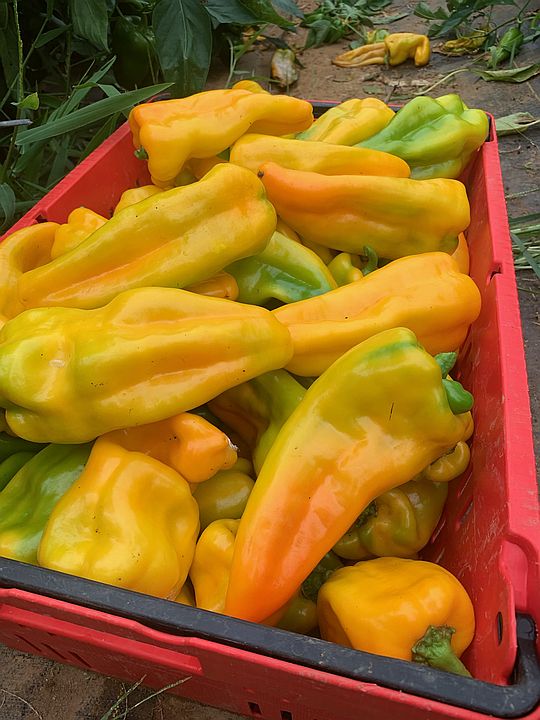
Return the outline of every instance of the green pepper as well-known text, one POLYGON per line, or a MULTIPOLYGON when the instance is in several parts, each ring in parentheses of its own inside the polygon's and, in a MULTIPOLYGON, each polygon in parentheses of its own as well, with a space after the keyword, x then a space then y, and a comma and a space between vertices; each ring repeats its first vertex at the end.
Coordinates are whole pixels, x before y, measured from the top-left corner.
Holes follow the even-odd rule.
POLYGON ((276 300, 285 303, 290 303, 320 295, 337 287, 336 283, 327 267, 315 253, 300 243, 287 237, 279 232, 275 232, 264 250, 259 254, 239 260, 224 269, 237 280, 239 291, 238 301, 262 306, 269 301, 276 300))
POLYGON ((79 445, 63 445, 51 444, 32 457, 16 474, 0 493, 0 556, 37 564, 37 549, 50 514, 57 502, 78 478, 83 470, 91 450, 91 444, 79 445))
POLYGON ((307 391, 285 369, 266 373, 236 387, 226 391, 208 403, 212 413, 234 430, 248 446, 252 453, 254 469, 258 473, 270 448, 284 423, 300 403, 307 391))
POLYGON ((36 454, 34 452, 17 452, 0 462, 0 492, 6 486, 13 477, 23 466, 28 461, 36 454))
POLYGON ((44 448, 45 444, 35 443, 19 437, 10 435, 0 431, 0 461, 2 461, 14 454, 20 452, 30 452, 34 454, 44 448))
POLYGON ((281 617, 276 627, 288 631, 307 635, 312 633, 316 629, 318 622, 316 605, 314 601, 307 598, 300 592, 294 596, 287 606, 285 612, 281 617))
POLYGON ((112 35, 112 49, 116 56, 114 67, 114 74, 119 84, 126 89, 132 89, 136 87, 143 87, 153 82, 152 67, 156 62, 155 41, 152 29, 146 25, 145 19, 137 16, 123 16, 115 19, 112 35))
POLYGON ((239 519, 242 515, 254 484, 253 479, 243 472, 231 467, 231 469, 217 472, 214 476, 205 481, 198 484, 192 493, 199 507, 200 525, 201 532, 211 523, 217 520, 228 519, 239 519))
POLYGON ((397 156, 406 161, 411 168, 413 179, 446 178, 457 178, 466 166, 473 153, 482 145, 487 136, 489 125, 487 115, 481 110, 468 108, 455 93, 434 99, 426 96, 417 97, 407 103, 399 110, 386 127, 371 137, 358 144, 359 146, 383 151, 397 156))

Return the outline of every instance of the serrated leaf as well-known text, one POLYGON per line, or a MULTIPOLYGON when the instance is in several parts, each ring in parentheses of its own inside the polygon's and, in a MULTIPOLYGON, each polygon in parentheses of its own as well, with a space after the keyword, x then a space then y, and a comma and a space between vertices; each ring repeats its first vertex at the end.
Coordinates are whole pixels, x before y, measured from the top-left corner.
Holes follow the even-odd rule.
POLYGON ((102 120, 115 113, 122 112, 138 103, 146 100, 170 87, 171 83, 165 83, 123 93, 118 96, 105 98, 85 107, 79 109, 67 115, 26 131, 19 132, 16 142, 17 146, 24 146, 70 132, 102 120))
POLYGON ((34 92, 24 98, 23 100, 16 104, 19 109, 23 109, 36 110, 39 108, 39 97, 37 92, 34 92))
POLYGON ((206 81, 211 58, 212 44, 212 25, 210 15, 198 0, 158 0, 153 12, 153 27, 156 43, 156 49, 164 77, 174 83, 173 94, 179 98, 202 90, 206 81))
POLYGON ((74 34, 79 37, 88 41, 99 50, 108 51, 108 19, 107 4, 106 0, 70 0, 70 13, 74 34))
POLYGON ((534 116, 527 112, 519 112, 495 119, 495 124, 497 136, 501 137, 507 135, 523 132, 527 129, 540 123, 540 119, 536 119, 534 116))
POLYGON ((284 18, 275 11, 269 0, 240 0, 241 4, 258 19, 259 23, 267 23, 274 24, 282 28, 289 28, 294 27, 294 24, 290 21, 284 18))
POLYGON ((471 71, 488 81, 492 81, 518 83, 524 82, 540 73, 540 63, 536 63, 530 65, 514 68, 502 70, 481 70, 475 69, 471 71))

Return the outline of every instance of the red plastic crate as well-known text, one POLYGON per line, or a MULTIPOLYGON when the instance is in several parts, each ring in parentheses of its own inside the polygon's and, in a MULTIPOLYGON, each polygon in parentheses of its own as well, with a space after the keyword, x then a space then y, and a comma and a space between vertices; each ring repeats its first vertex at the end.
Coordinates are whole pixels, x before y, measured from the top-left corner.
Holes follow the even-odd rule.
MULTIPOLYGON (((457 376, 475 396, 475 429, 470 467, 462 477, 452 483, 443 519, 423 557, 443 564, 461 580, 474 602, 477 625, 474 641, 463 659, 479 681, 470 681, 398 661, 368 655, 318 641, 320 655, 309 661, 304 638, 86 581, 0 558, 0 641, 12 647, 129 680, 160 688, 187 675, 190 679, 172 690, 196 700, 253 717, 281 720, 354 720, 381 720, 396 712, 401 720, 441 718, 480 719, 488 712, 497 717, 540 718, 540 708, 519 711, 521 686, 511 675, 516 665, 516 613, 526 614, 540 627, 540 520, 523 343, 513 263, 496 139, 493 132, 463 177, 468 189, 472 218, 467 234, 471 257, 471 275, 482 293, 482 310, 462 350, 457 376), (442 703, 435 698, 448 692, 455 699, 442 703), (487 704, 480 699, 492 694, 487 704)), ((134 158, 131 136, 126 125, 120 128, 9 231, 45 220, 65 222, 70 211, 82 204, 108 217, 124 189, 150 182, 145 163, 134 158)), ((535 700, 529 684, 539 683, 538 659, 534 657, 531 624, 523 620, 522 645, 518 659, 528 667, 527 693, 535 700)))

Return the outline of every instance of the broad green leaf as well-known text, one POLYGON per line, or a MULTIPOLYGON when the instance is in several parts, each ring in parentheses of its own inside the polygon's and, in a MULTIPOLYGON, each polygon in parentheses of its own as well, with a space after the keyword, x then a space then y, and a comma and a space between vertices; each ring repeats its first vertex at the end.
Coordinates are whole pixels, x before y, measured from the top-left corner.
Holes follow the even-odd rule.
POLYGON ((22 147, 70 132, 102 120, 114 113, 121 112, 169 88, 172 83, 165 83, 123 93, 118 96, 108 97, 73 112, 65 116, 46 123, 42 126, 19 132, 16 142, 17 145, 22 147))
POLYGON ((496 132, 499 137, 511 134, 522 132, 540 123, 540 119, 536 119, 534 116, 527 112, 520 112, 495 119, 496 132))
POLYGON ((70 0, 70 12, 73 29, 75 35, 87 40, 99 50, 108 51, 108 19, 107 4, 106 0, 70 0))
POLYGON ((294 0, 272 0, 272 4, 277 11, 285 14, 300 18, 304 18, 304 13, 298 6, 294 0))
POLYGON ((60 27, 55 28, 42 34, 36 42, 34 46, 38 49, 44 46, 64 33, 70 28, 70 25, 65 24, 60 27))
POLYGON ((241 4, 258 19, 259 23, 269 23, 274 24, 282 28, 290 28, 294 26, 293 23, 279 15, 274 9, 269 0, 240 0, 241 4))
POLYGON ((15 211, 15 195, 11 187, 6 183, 2 183, 0 186, 0 210, 2 214, 0 217, 0 227, 3 228, 11 225, 15 211))
POLYGON ((165 79, 174 82, 174 96, 183 97, 202 90, 206 81, 211 58, 212 42, 212 28, 210 15, 198 0, 158 0, 153 12, 153 28, 155 35, 157 53, 165 79))
POLYGON ((409 17, 409 13, 405 12, 406 13, 400 13, 392 15, 384 16, 380 18, 373 18, 372 21, 374 25, 378 25, 389 24, 405 18, 409 17))
POLYGON ((228 24, 253 25, 257 23, 257 18, 250 12, 237 0, 207 0, 204 5, 205 8, 210 15, 216 27, 220 24, 228 24))
POLYGON ((37 91, 25 97, 21 102, 16 104, 19 109, 24 109, 37 110, 39 107, 39 97, 37 91))
POLYGON ((540 63, 536 63, 530 65, 514 68, 502 70, 479 70, 475 69, 471 70, 487 81, 493 81, 519 83, 527 81, 532 77, 540 73, 540 63))
POLYGON ((443 20, 448 18, 448 13, 441 8, 437 8, 436 10, 432 10, 425 2, 421 2, 416 5, 414 10, 414 14, 420 17, 427 19, 439 19, 443 20))

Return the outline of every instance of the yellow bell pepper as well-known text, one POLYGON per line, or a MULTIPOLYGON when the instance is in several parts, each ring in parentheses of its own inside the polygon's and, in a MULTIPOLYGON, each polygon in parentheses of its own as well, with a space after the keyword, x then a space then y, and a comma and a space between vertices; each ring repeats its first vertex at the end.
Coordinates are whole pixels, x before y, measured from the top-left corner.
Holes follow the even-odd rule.
POLYGON ((473 605, 465 589, 451 573, 441 566, 428 562, 388 557, 366 561, 335 571, 319 591, 317 609, 322 638, 355 649, 379 655, 417 662, 451 672, 471 676, 459 659, 472 640, 475 626, 473 605))
POLYGON ((192 588, 191 583, 186 583, 182 588, 179 594, 174 599, 175 602, 193 607, 195 607, 194 593, 192 588))
POLYGON ((237 82, 231 87, 234 89, 238 89, 247 90, 254 93, 269 93, 260 84, 253 80, 249 79, 245 79, 237 82))
POLYGON ((12 431, 22 437, 43 442, 85 442, 111 430, 154 422, 200 406, 227 389, 273 369, 282 367, 292 358, 290 332, 265 309, 169 288, 142 288, 121 293, 106 306, 95 310, 64 308, 42 308, 22 313, 0 329, 0 407, 6 407, 6 419, 12 431))
POLYGON ((83 473, 54 507, 39 545, 38 561, 41 566, 164 598, 175 598, 185 582, 194 553, 199 527, 198 508, 187 483, 177 472, 158 461, 140 453, 128 451, 105 439, 98 439, 94 445, 83 473))
POLYGON ((61 225, 57 228, 50 256, 52 260, 64 254, 77 246, 94 232, 106 223, 107 219, 90 209, 85 207, 79 207, 72 211, 68 217, 67 223, 61 225))
POLYGON ((151 184, 129 189, 123 192, 118 203, 115 207, 113 214, 116 215, 124 209, 142 201, 159 193, 163 192, 163 189, 151 184))
POLYGON ((407 178, 410 174, 410 169, 404 161, 390 154, 370 151, 359 152, 361 148, 323 142, 312 142, 308 145, 300 140, 248 133, 235 142, 230 151, 230 162, 241 166, 255 173, 259 171, 262 165, 268 162, 276 163, 282 167, 297 170, 321 173, 325 175, 359 175, 400 177, 407 178))
POLYGON ((263 186, 253 174, 235 165, 225 164, 216 167, 199 182, 158 194, 124 209, 74 249, 44 266, 26 273, 19 279, 19 290, 22 303, 27 307, 53 306, 89 308, 101 307, 124 289, 146 286, 185 287, 209 278, 234 261, 257 253, 264 249, 275 229, 276 217, 273 207, 266 199, 263 186), (229 193, 234 187, 234 201, 229 193))
POLYGON ((192 413, 182 413, 155 423, 120 429, 106 434, 102 437, 128 450, 149 455, 174 469, 190 483, 199 483, 207 480, 223 469, 231 468, 237 461, 236 449, 225 434, 205 419, 192 413))
POLYGON ((328 268, 339 287, 362 279, 363 275, 357 255, 352 255, 349 253, 340 253, 332 258, 328 264, 328 268))
POLYGON ((468 244, 464 234, 460 233, 458 237, 458 245, 452 256, 457 263, 460 271, 465 274, 469 274, 470 266, 470 260, 468 244))
POLYGON ((434 251, 453 252, 457 245, 457 236, 470 223, 470 211, 465 187, 460 181, 441 178, 418 180, 401 177, 384 177, 349 175, 328 176, 318 173, 287 169, 270 162, 262 165, 259 175, 278 214, 304 239, 346 252, 361 253, 364 245, 369 244, 380 257, 391 259, 413 254, 434 251))
POLYGON ((219 156, 215 155, 207 158, 191 158, 188 162, 186 166, 193 174, 197 179, 201 179, 203 177, 214 167, 220 164, 227 163, 227 160, 219 156))
POLYGON ((353 145, 370 137, 386 127, 395 114, 393 110, 380 100, 373 98, 365 98, 363 99, 351 99, 331 108, 324 113, 306 130, 296 135, 297 139, 307 141, 319 141, 343 145, 353 145))
POLYGON ((479 315, 481 299, 478 288, 469 276, 459 272, 456 262, 447 253, 423 253, 396 260, 356 281, 322 295, 272 310, 275 317, 289 329, 293 341, 294 355, 287 368, 291 373, 310 377, 319 375, 346 351, 366 338, 383 330, 398 326, 407 327, 416 334, 421 344, 432 354, 455 350, 463 343, 470 325, 479 315))
POLYGON ((236 542, 225 613, 248 620, 259 621, 268 617, 286 603, 325 553, 329 551, 371 501, 383 493, 410 480, 462 439, 470 425, 469 412, 473 398, 457 383, 444 379, 440 365, 418 343, 413 333, 403 328, 395 328, 380 333, 357 345, 341 357, 309 387, 303 399, 283 425, 267 455, 241 519, 236 542))
POLYGON ((189 573, 190 579, 194 587, 196 604, 198 608, 220 613, 224 612, 225 601, 236 536, 240 520, 222 519, 213 522, 203 531, 196 545, 195 552, 189 573))
POLYGON ((49 262, 56 232, 59 227, 58 223, 50 222, 37 223, 14 232, 0 243, 0 327, 8 320, 23 311, 24 307, 18 298, 18 283, 22 274, 49 262))
POLYGON ((207 158, 218 154, 228 148, 241 136, 249 130, 253 132, 274 135, 282 135, 303 130, 311 125, 313 118, 312 106, 309 102, 285 95, 275 95, 238 88, 206 91, 184 98, 141 104, 134 107, 130 113, 129 120, 135 148, 143 148, 148 158, 148 167, 154 184, 164 188, 170 187, 186 162, 191 158, 207 158))

